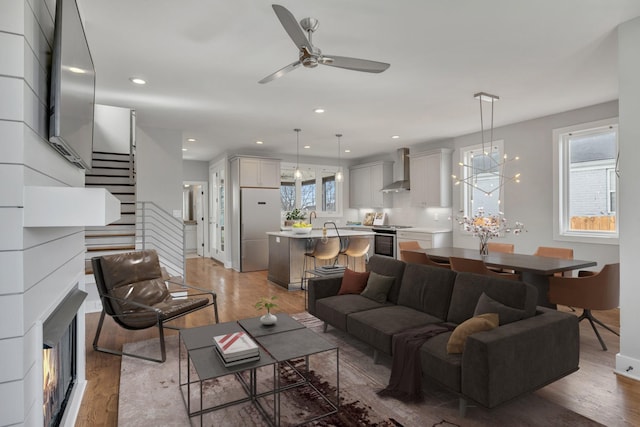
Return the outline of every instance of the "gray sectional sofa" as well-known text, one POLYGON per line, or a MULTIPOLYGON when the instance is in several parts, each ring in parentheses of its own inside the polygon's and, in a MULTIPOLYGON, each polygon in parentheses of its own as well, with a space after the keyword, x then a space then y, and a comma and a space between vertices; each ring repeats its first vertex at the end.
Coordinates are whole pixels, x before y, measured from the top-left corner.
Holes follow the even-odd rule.
POLYGON ((537 306, 537 291, 533 286, 520 282, 466 273, 457 273, 447 269, 415 264, 409 264, 390 258, 373 255, 368 264, 368 271, 396 278, 383 304, 358 294, 338 295, 342 277, 313 278, 308 281, 309 312, 329 325, 347 332, 371 346, 376 360, 380 352, 392 355, 394 334, 433 323, 446 322, 456 326, 473 317, 480 299, 491 301, 501 319, 499 327, 470 335, 461 354, 448 354, 447 344, 452 332, 440 334, 425 342, 420 351, 423 380, 435 382, 460 395, 460 411, 464 415, 468 400, 490 408, 542 387, 577 370, 579 359, 579 328, 576 316, 537 306))

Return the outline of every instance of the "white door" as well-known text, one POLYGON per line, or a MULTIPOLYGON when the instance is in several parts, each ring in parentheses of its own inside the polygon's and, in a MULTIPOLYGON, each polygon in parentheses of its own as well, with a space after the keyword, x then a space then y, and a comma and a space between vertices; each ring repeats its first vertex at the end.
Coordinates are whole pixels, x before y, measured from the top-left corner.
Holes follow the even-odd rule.
POLYGON ((211 196, 210 194, 211 206, 209 213, 210 252, 209 256, 221 262, 225 263, 225 224, 224 220, 225 216, 225 170, 222 162, 213 166, 210 170, 211 196))

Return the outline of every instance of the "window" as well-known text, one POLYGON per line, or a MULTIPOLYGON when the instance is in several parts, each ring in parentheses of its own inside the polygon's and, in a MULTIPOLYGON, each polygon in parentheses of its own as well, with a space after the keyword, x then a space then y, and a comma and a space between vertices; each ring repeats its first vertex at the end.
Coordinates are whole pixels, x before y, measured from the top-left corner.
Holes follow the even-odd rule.
POLYGON ((316 211, 317 216, 333 216, 340 215, 339 198, 341 183, 336 182, 335 175, 337 171, 337 167, 308 165, 299 165, 303 176, 299 182, 294 179, 295 164, 281 164, 281 209, 286 212, 297 207, 306 212, 316 211))
POLYGON ((617 169, 618 147, 617 141, 618 131, 617 120, 607 120, 554 130, 555 153, 558 172, 556 221, 555 234, 560 240, 588 241, 604 243, 608 239, 612 243, 617 243, 618 232, 617 209, 617 169))
POLYGON ((498 215, 503 210, 501 197, 500 178, 501 171, 499 166, 503 155, 503 141, 497 141, 485 145, 486 154, 482 152, 482 145, 466 147, 461 153, 461 180, 470 185, 462 185, 461 192, 463 200, 464 214, 470 217, 477 213, 478 209, 482 208, 486 214, 498 215))

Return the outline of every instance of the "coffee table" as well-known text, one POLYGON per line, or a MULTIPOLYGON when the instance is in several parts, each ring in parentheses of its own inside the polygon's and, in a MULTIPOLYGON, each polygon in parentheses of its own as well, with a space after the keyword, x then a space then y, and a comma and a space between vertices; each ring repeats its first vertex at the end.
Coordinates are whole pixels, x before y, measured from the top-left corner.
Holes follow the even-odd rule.
MULTIPOLYGON (((179 351, 179 385, 189 418, 200 416, 200 425, 203 425, 203 414, 234 405, 250 401, 255 403, 257 394, 256 369, 267 366, 272 365, 273 369, 273 389, 262 394, 275 394, 276 388, 276 361, 260 347, 260 357, 258 361, 227 367, 222 362, 216 352, 213 342, 213 336, 242 331, 240 325, 236 322, 224 323, 180 330, 179 351), (214 404, 205 402, 203 392, 203 385, 206 381, 229 375, 233 375, 237 379, 244 390, 244 396, 214 404), (243 374, 247 372, 249 376, 248 382, 243 374)), ((277 425, 275 418, 277 411, 275 407, 278 400, 274 398, 273 416, 271 417, 262 405, 256 405, 269 425, 277 425)))
POLYGON ((299 387, 311 387, 319 397, 323 399, 330 410, 303 420, 302 424, 339 412, 339 348, 287 315, 280 313, 276 325, 264 326, 259 322, 259 318, 244 319, 237 322, 230 322, 180 330, 179 367, 179 382, 181 392, 189 417, 199 416, 201 426, 203 414, 245 402, 252 402, 263 416, 269 425, 279 426, 281 417, 281 397, 284 392, 299 387), (215 352, 213 336, 242 331, 246 332, 260 345, 260 360, 226 368, 215 352), (332 350, 336 351, 336 394, 334 402, 310 381, 309 357, 314 355, 332 350), (228 375, 234 375, 244 390, 244 395, 238 398, 215 403, 203 401, 203 382, 228 375), (256 369, 272 366, 273 386, 265 391, 258 391, 256 369), (295 373, 297 381, 281 384, 280 369, 285 367, 295 373), (262 402, 263 398, 273 396, 273 408, 266 408, 262 402), (304 362, 300 368, 290 360, 304 358, 304 362))

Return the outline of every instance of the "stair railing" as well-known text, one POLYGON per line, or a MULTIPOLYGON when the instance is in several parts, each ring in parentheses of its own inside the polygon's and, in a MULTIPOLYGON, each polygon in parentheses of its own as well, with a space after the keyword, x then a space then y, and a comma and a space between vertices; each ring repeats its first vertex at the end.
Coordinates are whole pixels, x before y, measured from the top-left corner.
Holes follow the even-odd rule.
POLYGON ((185 249, 186 245, 185 236, 185 228, 183 220, 175 217, 155 203, 147 201, 137 201, 136 206, 136 248, 140 250, 151 249, 156 250, 162 263, 172 275, 184 277, 186 270, 186 264, 185 249))

